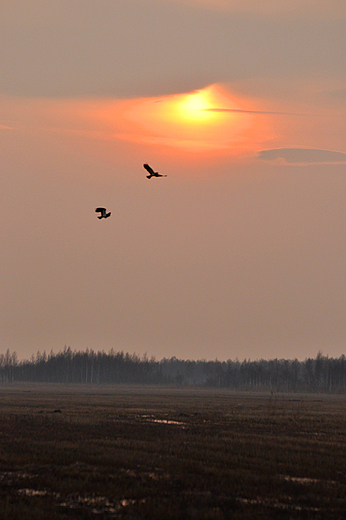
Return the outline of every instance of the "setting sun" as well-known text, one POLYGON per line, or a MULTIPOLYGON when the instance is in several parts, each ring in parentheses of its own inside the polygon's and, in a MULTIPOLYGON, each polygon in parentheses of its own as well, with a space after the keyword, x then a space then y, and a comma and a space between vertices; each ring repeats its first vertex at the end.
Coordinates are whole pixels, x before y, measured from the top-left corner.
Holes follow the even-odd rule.
POLYGON ((247 127, 251 117, 242 114, 214 112, 209 110, 216 107, 231 108, 238 108, 236 104, 227 97, 215 85, 210 87, 190 93, 144 100, 135 105, 124 114, 129 120, 140 124, 143 130, 150 130, 154 135, 143 135, 143 139, 148 142, 154 142, 182 148, 194 151, 203 151, 228 146, 227 142, 235 137, 247 127))
POLYGON ((145 145, 166 147, 187 152, 214 152, 218 150, 234 155, 253 155, 259 145, 267 138, 269 133, 268 116, 258 115, 253 110, 257 108, 252 102, 231 93, 219 85, 212 85, 205 88, 187 93, 156 97, 122 101, 108 102, 106 108, 102 110, 98 110, 97 117, 107 121, 110 128, 115 127, 111 138, 118 139, 145 145))
POLYGON ((239 103, 217 85, 213 85, 203 89, 184 94, 180 94, 157 98, 144 99, 134 103, 124 112, 124 117, 128 122, 132 122, 140 133, 118 134, 118 138, 150 144, 158 144, 194 152, 202 152, 227 149, 233 153, 242 152, 245 142, 254 125, 255 116, 236 111, 240 109, 239 103), (225 111, 212 111, 220 108, 225 111))

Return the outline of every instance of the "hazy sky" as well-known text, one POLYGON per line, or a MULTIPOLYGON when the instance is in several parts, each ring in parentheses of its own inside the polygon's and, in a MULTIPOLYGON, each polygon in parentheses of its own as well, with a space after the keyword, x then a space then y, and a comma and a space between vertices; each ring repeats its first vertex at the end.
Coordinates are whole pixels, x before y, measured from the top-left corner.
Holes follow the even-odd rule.
POLYGON ((97 0, 0 0, 0 152, 2 221, 0 263, 1 276, 0 351, 15 350, 22 359, 43 350, 56 352, 66 345, 73 349, 120 350, 161 358, 174 356, 187 359, 306 358, 320 351, 335 358, 346 352, 346 2, 309 0, 97 0), (142 165, 147 162, 168 177, 148 180, 142 165), (113 213, 110 218, 98 221, 95 207, 104 206, 113 213))

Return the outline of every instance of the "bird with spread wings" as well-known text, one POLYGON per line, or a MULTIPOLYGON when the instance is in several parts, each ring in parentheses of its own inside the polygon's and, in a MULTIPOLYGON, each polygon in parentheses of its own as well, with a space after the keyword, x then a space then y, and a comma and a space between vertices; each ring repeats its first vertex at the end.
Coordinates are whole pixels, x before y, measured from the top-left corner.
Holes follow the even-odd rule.
POLYGON ((151 179, 151 177, 166 177, 167 175, 160 174, 159 172, 155 172, 148 164, 143 164, 143 166, 147 171, 150 174, 146 176, 148 177, 146 178, 151 179))

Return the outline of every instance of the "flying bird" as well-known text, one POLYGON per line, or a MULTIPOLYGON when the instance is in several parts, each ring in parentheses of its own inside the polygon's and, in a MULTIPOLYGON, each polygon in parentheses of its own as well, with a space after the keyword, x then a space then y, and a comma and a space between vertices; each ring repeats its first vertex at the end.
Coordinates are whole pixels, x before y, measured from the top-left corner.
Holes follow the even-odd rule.
POLYGON ((99 207, 95 209, 95 212, 98 212, 102 215, 98 216, 98 219, 106 218, 110 216, 111 214, 111 212, 108 212, 107 214, 106 208, 100 207, 99 207))
POLYGON ((158 172, 156 172, 147 164, 143 164, 143 167, 148 171, 149 175, 147 175, 147 178, 150 179, 152 177, 165 177, 168 175, 163 175, 158 172))

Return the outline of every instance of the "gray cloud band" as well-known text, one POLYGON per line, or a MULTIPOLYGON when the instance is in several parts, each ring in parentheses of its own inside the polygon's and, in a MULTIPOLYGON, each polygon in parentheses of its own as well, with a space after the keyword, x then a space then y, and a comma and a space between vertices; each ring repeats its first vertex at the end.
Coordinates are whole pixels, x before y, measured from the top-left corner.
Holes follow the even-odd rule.
POLYGON ((318 149, 292 148, 281 148, 277 149, 269 149, 260 151, 257 157, 262 160, 273 161, 280 159, 289 164, 298 164, 327 163, 329 164, 346 163, 346 153, 337 151, 318 149))

